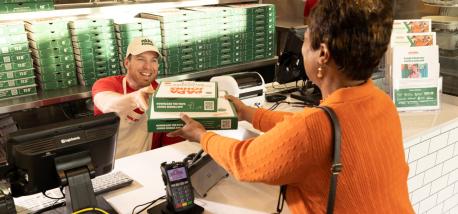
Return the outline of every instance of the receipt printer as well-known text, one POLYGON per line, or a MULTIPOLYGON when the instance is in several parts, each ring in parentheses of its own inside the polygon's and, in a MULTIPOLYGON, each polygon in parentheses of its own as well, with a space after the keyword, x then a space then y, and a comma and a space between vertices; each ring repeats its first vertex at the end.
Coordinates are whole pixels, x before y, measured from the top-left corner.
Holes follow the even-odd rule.
POLYGON ((239 98, 243 102, 247 105, 252 106, 262 106, 265 101, 264 95, 265 91, 265 85, 264 80, 260 74, 256 72, 243 72, 239 73, 229 74, 228 75, 212 77, 209 81, 218 82, 218 90, 225 90, 229 94, 239 98))

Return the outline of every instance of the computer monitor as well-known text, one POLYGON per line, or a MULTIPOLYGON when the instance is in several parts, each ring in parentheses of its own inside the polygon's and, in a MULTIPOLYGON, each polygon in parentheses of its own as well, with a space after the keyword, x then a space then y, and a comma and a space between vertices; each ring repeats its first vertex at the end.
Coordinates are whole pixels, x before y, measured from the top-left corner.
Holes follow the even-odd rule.
POLYGON ((306 28, 293 28, 288 30, 284 46, 280 53, 278 61, 275 68, 275 81, 281 84, 283 84, 296 81, 297 82, 302 80, 303 85, 297 87, 297 92, 293 92, 290 96, 294 98, 302 101, 309 105, 318 105, 321 98, 321 93, 318 87, 313 84, 309 80, 305 71, 303 60, 302 52, 301 52, 304 39, 304 35, 306 28))
POLYGON ((20 130, 10 135, 6 146, 7 152, 7 159, 10 169, 6 176, 10 183, 12 195, 16 197, 46 191, 58 187, 68 187, 66 196, 66 200, 70 200, 72 210, 78 210, 96 205, 93 187, 90 179, 109 172, 113 169, 114 165, 119 118, 114 112, 94 117, 89 117, 71 120, 29 129, 20 130))

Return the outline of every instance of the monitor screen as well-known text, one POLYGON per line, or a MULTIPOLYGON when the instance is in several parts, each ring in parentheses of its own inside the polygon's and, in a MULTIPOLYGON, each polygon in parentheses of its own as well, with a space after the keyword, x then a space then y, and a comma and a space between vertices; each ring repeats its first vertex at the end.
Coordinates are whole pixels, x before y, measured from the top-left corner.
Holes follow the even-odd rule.
POLYGON ((108 113, 100 116, 69 120, 62 122, 29 129, 20 130, 10 135, 6 146, 7 150, 7 159, 10 169, 7 177, 10 179, 12 193, 14 197, 41 192, 63 185, 59 176, 57 168, 70 168, 74 166, 89 165, 91 169, 91 178, 110 172, 114 168, 114 163, 117 134, 119 123, 119 117, 112 113, 108 113), (62 164, 62 160, 68 160, 62 164), (83 158, 80 158, 82 153, 83 158))
POLYGON ((293 29, 289 29, 286 38, 286 42, 282 50, 275 68, 275 81, 282 84, 295 81, 304 80, 308 80, 305 70, 303 62, 302 53, 302 46, 304 39, 304 33, 307 28, 297 28, 293 29))

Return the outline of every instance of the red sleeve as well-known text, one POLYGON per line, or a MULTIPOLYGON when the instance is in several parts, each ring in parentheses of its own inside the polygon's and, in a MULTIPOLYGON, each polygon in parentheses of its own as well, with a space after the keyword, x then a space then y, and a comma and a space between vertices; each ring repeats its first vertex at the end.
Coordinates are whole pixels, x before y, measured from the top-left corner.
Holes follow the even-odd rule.
POLYGON ((166 134, 168 133, 160 132, 158 133, 153 133, 153 140, 151 149, 154 149, 159 148, 163 146, 170 145, 179 142, 184 141, 184 139, 180 137, 167 137, 166 134))
MULTIPOLYGON (((97 80, 92 87, 92 100, 96 94, 101 92, 110 91, 116 92, 118 93, 122 93, 122 77, 121 79, 116 76, 111 76, 113 77, 108 77, 97 80), (118 80, 120 79, 121 81, 118 80)), ((94 115, 96 116, 102 114, 102 113, 94 104, 94 115)))
POLYGON ((306 0, 304 8, 304 17, 308 17, 309 16, 312 9, 316 4, 319 1, 317 0, 306 0))

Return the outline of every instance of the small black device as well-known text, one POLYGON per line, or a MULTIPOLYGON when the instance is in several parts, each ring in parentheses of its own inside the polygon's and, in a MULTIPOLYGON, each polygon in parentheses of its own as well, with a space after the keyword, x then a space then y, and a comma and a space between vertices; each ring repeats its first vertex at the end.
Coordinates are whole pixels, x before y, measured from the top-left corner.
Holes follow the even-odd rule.
POLYGON ((184 211, 191 208, 194 204, 194 197, 191 183, 190 178, 188 172, 187 164, 180 162, 173 162, 170 164, 164 163, 161 164, 161 169, 162 175, 166 189, 168 206, 176 212, 184 211))
POLYGON ((191 184, 191 180, 189 175, 187 163, 183 162, 175 162, 169 163, 163 162, 160 168, 162 173, 162 177, 166 188, 166 202, 158 205, 146 211, 151 214, 198 214, 202 213, 204 209, 194 203, 194 198, 193 189, 191 184))
POLYGON ((267 102, 277 102, 285 100, 287 97, 285 95, 274 93, 275 94, 271 94, 265 95, 265 98, 267 102))

